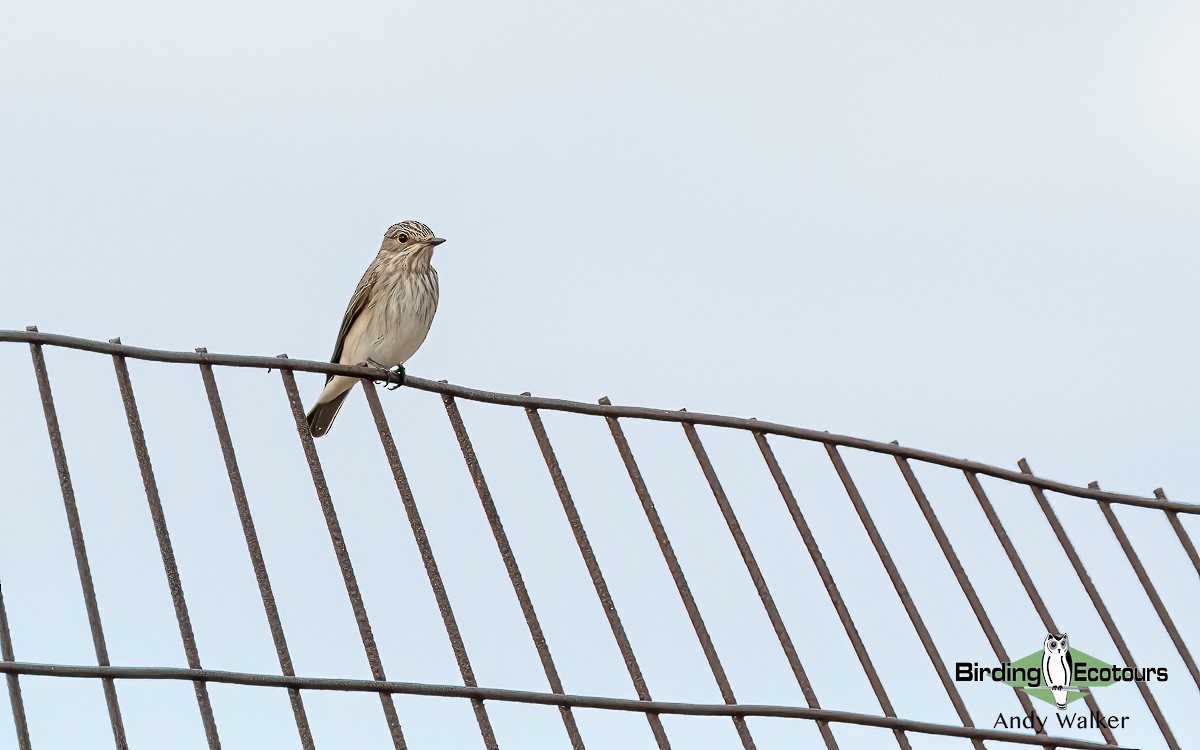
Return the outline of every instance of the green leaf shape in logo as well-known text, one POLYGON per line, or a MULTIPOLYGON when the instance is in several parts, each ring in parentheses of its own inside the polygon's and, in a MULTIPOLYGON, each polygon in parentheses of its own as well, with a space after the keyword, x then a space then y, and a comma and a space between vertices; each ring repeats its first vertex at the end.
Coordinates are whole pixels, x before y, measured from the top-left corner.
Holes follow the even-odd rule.
MULTIPOLYGON (((1091 668, 1112 668, 1116 666, 1112 663, 1089 655, 1071 647, 1069 651, 1071 657, 1074 671, 1066 700, 1068 704, 1084 697, 1085 693, 1077 689, 1107 686, 1114 684, 1114 680, 1101 681, 1075 680, 1074 674, 1080 674, 1081 664, 1084 674, 1091 668)), ((1030 695, 1056 706, 1056 702, 1049 688, 1044 687, 1044 678, 1040 687, 1030 688, 1025 680, 1006 681, 1005 684, 1021 689, 1030 695)), ((1031 670, 1041 670, 1044 651, 1036 651, 1012 663, 1012 670, 1023 670, 1026 674, 1031 670)))

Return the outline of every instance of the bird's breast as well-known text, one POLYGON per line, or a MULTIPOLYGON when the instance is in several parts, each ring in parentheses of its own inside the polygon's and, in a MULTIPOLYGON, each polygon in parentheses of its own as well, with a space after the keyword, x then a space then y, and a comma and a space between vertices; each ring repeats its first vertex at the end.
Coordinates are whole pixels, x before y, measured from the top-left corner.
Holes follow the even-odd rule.
POLYGON ((373 318, 376 323, 368 337, 372 351, 372 359, 388 366, 404 363, 412 356, 424 341, 430 329, 437 308, 439 292, 436 272, 430 266, 425 272, 403 272, 392 275, 381 289, 381 293, 377 299, 378 308, 373 318))

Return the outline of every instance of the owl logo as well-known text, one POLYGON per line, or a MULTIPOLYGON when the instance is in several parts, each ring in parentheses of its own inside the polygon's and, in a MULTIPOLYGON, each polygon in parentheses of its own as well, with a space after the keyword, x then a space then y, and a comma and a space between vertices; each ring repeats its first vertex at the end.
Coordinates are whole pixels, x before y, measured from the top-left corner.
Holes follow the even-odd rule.
POLYGON ((1058 709, 1065 709, 1067 704, 1067 697, 1073 671, 1073 664, 1067 634, 1048 634, 1045 641, 1042 662, 1042 685, 1050 689, 1058 709))

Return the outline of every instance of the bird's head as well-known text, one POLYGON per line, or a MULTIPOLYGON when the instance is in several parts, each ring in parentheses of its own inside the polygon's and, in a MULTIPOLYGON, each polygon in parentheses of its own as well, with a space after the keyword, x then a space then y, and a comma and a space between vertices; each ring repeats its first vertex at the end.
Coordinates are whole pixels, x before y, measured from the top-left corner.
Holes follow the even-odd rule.
POLYGON ((1066 632, 1059 634, 1048 634, 1045 643, 1045 649, 1050 652, 1057 653, 1066 651, 1069 647, 1066 632))
POLYGON ((394 253, 403 258, 419 262, 428 263, 436 246, 446 241, 435 236, 428 226, 418 221, 412 220, 406 220, 393 225, 386 231, 381 248, 381 252, 394 253))

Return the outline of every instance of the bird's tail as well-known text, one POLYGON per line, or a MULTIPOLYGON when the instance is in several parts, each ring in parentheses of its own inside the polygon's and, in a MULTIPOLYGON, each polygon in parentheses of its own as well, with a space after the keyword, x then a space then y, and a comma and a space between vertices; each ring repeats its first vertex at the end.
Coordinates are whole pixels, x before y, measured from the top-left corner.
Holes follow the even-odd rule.
POLYGON ((349 388, 336 395, 326 402, 319 399, 307 415, 307 419, 311 434, 314 438, 323 436, 328 432, 344 401, 349 392, 349 388))

